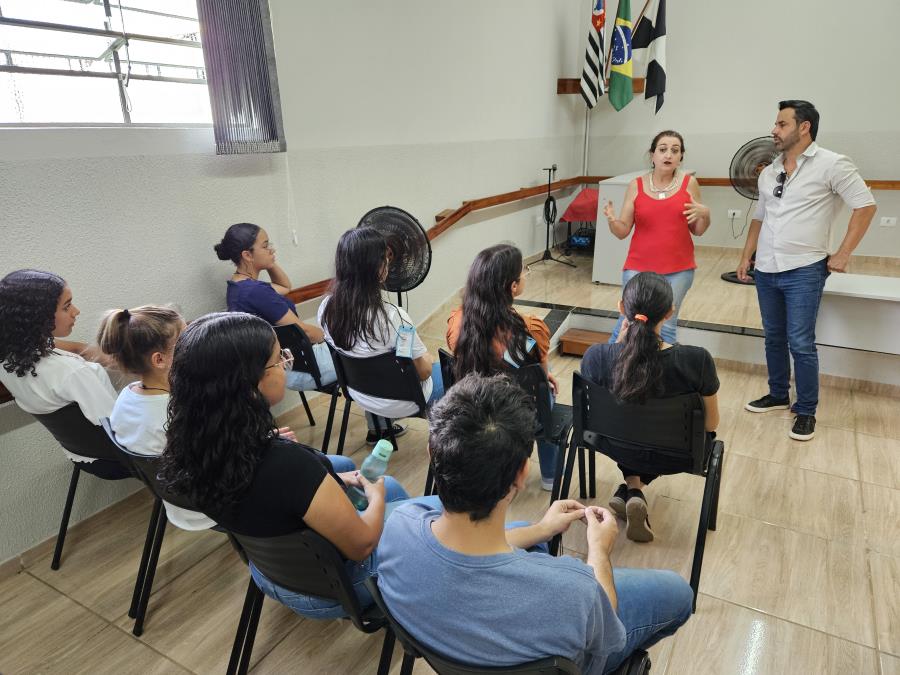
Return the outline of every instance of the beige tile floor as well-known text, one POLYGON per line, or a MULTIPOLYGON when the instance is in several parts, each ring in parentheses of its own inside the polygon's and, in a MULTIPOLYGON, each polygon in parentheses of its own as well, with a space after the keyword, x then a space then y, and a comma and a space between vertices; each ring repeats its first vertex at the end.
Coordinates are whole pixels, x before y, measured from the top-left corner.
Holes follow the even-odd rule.
MULTIPOLYGON (((824 387, 816 439, 804 444, 786 438, 789 416, 776 413, 758 417, 741 410, 744 400, 765 390, 765 377, 757 371, 726 364, 720 366, 722 425, 726 454, 718 530, 708 537, 697 613, 680 632, 651 649, 654 675, 806 673, 900 675, 900 405, 900 401, 836 386, 824 387)), ((223 673, 247 583, 247 571, 220 534, 167 531, 143 637, 135 639, 126 613, 149 515, 150 499, 140 492, 69 532, 61 571, 49 570, 49 554, 38 558, 22 572, 0 583, 0 673, 223 673)), ((251 662, 255 673, 374 673, 382 637, 362 635, 346 622, 303 620, 272 601, 266 601, 251 662)), ((685 576, 689 573, 702 489, 701 478, 685 475, 659 478, 647 491, 656 538, 651 544, 634 544, 621 533, 612 557, 615 565, 673 569, 685 576)), ((426 422, 412 419, 391 469, 412 494, 421 494, 426 468, 426 422)), ((306 443, 320 446, 328 401, 320 396, 311 402, 318 424, 310 428, 300 408, 282 417, 306 443)), ((536 519, 546 507, 547 495, 539 490, 536 457, 528 489, 514 502, 511 518, 536 519)), ((364 419, 354 407, 346 451, 358 464, 367 454, 364 419)), ((569 402, 569 387, 578 359, 553 355, 550 363, 561 385, 560 401, 569 402)), ((620 479, 611 461, 598 457, 598 504, 603 504, 620 479)), ((421 331, 433 354, 443 342, 444 307, 421 331)), ((585 553, 585 527, 576 523, 562 540, 565 552, 579 557, 585 553)), ((86 476, 78 490, 86 492, 105 489, 102 482, 86 476)), ((424 663, 417 663, 416 673, 432 672, 424 663)), ((399 672, 399 648, 392 672, 399 672)), ((63 494, 43 497, 62 502, 63 494)))

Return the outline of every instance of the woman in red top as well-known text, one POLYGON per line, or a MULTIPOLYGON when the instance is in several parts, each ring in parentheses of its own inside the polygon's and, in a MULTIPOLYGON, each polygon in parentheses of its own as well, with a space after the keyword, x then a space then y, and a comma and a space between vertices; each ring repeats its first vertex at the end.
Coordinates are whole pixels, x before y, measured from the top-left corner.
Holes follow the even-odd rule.
MULTIPOLYGON (((673 288, 675 313, 662 326, 662 339, 669 344, 675 344, 678 310, 692 283, 695 265, 692 235, 701 236, 710 225, 710 209, 700 202, 700 191, 697 179, 679 170, 685 151, 683 138, 677 131, 667 130, 659 133, 653 138, 650 148, 651 168, 647 175, 635 178, 628 186, 620 216, 616 220, 611 200, 604 208, 610 230, 618 239, 625 239, 634 230, 623 272, 623 286, 639 272, 650 271, 663 275, 673 288)), ((609 342, 617 341, 623 319, 621 314, 609 342)))

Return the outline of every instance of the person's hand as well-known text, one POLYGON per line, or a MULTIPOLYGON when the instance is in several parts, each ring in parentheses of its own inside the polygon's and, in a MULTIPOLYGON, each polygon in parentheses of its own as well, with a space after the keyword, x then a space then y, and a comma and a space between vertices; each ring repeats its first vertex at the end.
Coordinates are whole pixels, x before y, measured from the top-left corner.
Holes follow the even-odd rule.
POLYGON ((374 482, 369 481, 361 472, 357 472, 358 487, 362 488, 370 504, 377 496, 383 502, 385 498, 385 488, 383 476, 374 482))
POLYGON ((751 263, 750 258, 742 257, 736 271, 736 275, 739 281, 746 283, 750 282, 751 278, 749 274, 751 263))
POLYGON ((829 256, 826 260, 827 270, 831 272, 846 273, 850 255, 839 252, 829 256))
POLYGON ((701 219, 709 219, 710 215, 710 209, 706 206, 698 202, 694 201, 693 196, 689 195, 689 201, 684 204, 685 208, 683 213, 686 217, 689 224, 692 224, 701 219))
POLYGON ((603 209, 603 213, 609 222, 610 221, 615 220, 615 214, 612 200, 608 200, 606 204, 603 209))
POLYGON ((619 343, 623 342, 627 333, 630 323, 627 318, 623 317, 622 323, 620 327, 616 342, 619 343))
POLYGON ((614 546, 618 532, 618 527, 615 516, 606 508, 594 506, 585 507, 584 513, 587 523, 587 541, 589 549, 595 547, 609 555, 614 546))
POLYGON ((289 427, 281 427, 276 430, 279 437, 295 442, 297 442, 297 438, 293 430, 289 427))
POLYGON ((303 329, 308 338, 312 344, 318 344, 324 341, 325 338, 323 330, 318 326, 310 324, 304 324, 303 329))
POLYGON ((548 371, 547 373, 547 377, 550 388, 554 396, 558 395, 559 388, 558 383, 555 377, 548 371))
POLYGON ((347 487, 356 487, 362 489, 362 485, 360 481, 360 472, 356 470, 352 471, 342 472, 336 474, 347 487))
POLYGON ((570 499, 557 500, 553 502, 539 523, 546 533, 546 539, 549 539, 556 535, 567 531, 570 525, 577 520, 583 519, 585 512, 585 506, 577 501, 570 499))

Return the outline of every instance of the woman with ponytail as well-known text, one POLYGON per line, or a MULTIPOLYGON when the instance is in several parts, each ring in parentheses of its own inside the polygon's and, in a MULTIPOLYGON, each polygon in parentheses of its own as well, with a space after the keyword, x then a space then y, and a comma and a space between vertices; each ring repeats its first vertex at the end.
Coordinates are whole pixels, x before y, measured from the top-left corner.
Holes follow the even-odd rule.
MULTIPOLYGON (((580 370, 584 377, 606 387, 621 401, 640 404, 652 398, 662 398, 697 392, 703 397, 706 430, 712 437, 719 421, 717 394, 719 383, 714 362, 708 351, 700 347, 666 343, 661 336, 663 325, 674 313, 672 288, 664 276, 651 272, 640 272, 626 283, 618 308, 621 315, 625 317, 616 344, 595 344, 585 352, 580 370)), ((642 490, 660 474, 685 472, 689 467, 663 460, 650 450, 624 446, 616 449, 619 455, 626 453, 634 457, 641 466, 653 465, 658 472, 651 474, 642 473, 622 463, 617 464, 625 479, 608 503, 617 515, 627 520, 626 536, 633 541, 650 542, 654 537, 649 523, 647 502, 642 490)))

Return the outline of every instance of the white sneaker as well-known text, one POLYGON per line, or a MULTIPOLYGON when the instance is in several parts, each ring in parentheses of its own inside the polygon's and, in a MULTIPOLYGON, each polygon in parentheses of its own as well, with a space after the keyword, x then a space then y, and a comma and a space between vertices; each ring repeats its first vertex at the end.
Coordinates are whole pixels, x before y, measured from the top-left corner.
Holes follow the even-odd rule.
POLYGON ((552 491, 554 482, 554 479, 546 479, 542 477, 541 480, 541 489, 545 491, 552 491))

